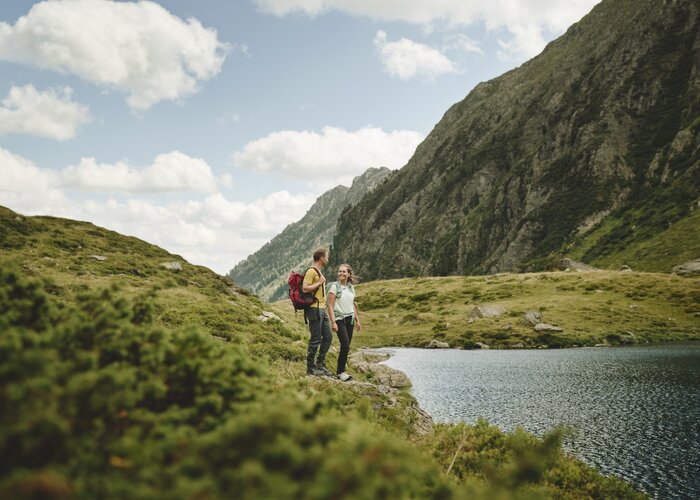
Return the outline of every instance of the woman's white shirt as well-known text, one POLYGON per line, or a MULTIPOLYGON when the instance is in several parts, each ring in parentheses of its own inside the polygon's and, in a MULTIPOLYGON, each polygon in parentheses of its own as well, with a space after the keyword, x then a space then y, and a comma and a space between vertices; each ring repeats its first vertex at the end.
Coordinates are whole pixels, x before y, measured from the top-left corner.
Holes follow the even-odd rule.
POLYGON ((334 304, 334 315, 336 320, 350 316, 354 316, 354 307, 355 293, 353 285, 343 285, 339 282, 334 282, 330 288, 329 294, 335 294, 336 296, 334 304))

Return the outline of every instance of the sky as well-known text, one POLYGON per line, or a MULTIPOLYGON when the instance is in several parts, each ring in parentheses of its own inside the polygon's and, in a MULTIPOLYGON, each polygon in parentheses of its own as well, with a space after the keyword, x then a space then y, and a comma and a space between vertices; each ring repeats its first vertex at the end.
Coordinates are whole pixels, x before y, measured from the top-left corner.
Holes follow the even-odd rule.
POLYGON ((3 0, 0 4, 0 204, 24 215, 48 215, 86 221, 150 242, 223 275, 305 214, 319 195, 373 167, 401 168, 450 106, 462 100, 472 88, 524 63, 592 9, 598 0, 240 0, 173 0, 145 1, 83 0, 3 0))

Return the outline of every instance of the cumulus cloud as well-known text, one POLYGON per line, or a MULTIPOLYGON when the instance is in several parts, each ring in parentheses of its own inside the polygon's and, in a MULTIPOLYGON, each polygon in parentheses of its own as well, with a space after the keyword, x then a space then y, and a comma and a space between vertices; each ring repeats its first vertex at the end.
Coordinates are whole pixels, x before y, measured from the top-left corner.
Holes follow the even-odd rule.
POLYGON ((197 91, 199 82, 211 78, 219 72, 229 49, 228 45, 218 41, 216 30, 204 28, 197 19, 183 20, 171 14, 158 4, 148 1, 132 2, 120 2, 108 0, 46 0, 35 5, 13 25, 0 22, 0 60, 32 65, 44 69, 73 74, 84 80, 109 89, 115 89, 128 94, 127 103, 134 110, 145 110, 162 100, 179 100, 197 91))
POLYGON ((403 38, 395 42, 388 42, 386 32, 379 30, 376 35, 374 42, 385 71, 390 75, 405 80, 416 78, 421 78, 428 81, 432 81, 443 74, 456 72, 456 66, 441 52, 426 45, 403 38))
MULTIPOLYGON (((59 174, 59 182, 62 187, 71 187, 91 190, 137 192, 187 191, 206 193, 213 193, 217 191, 217 182, 209 166, 204 160, 188 156, 178 151, 173 151, 169 153, 158 155, 150 166, 143 168, 136 168, 123 161, 112 164, 100 164, 93 158, 82 158, 78 165, 66 167, 59 174)), ((225 182, 230 182, 230 178, 224 177, 225 182)))
POLYGON ((544 31, 561 32, 584 15, 601 0, 571 0, 567 2, 556 0, 493 0, 486 2, 479 0, 443 0, 437 1, 415 0, 378 0, 368 1, 346 0, 254 0, 262 11, 280 16, 296 13, 315 16, 334 10, 358 16, 365 16, 380 20, 401 21, 428 26, 439 24, 452 28, 482 23, 491 31, 504 30, 508 33, 508 38, 501 41, 504 57, 519 59, 532 57, 541 51, 545 45, 543 35, 544 31))
POLYGON ((88 199, 79 200, 65 194, 64 173, 38 167, 31 162, 0 147, 0 204, 25 215, 50 215, 88 221, 124 234, 138 237, 182 256, 192 263, 206 266, 222 274, 228 272, 235 264, 255 251, 290 224, 301 218, 316 199, 316 195, 311 193, 291 194, 287 191, 277 192, 251 202, 237 202, 228 200, 220 191, 184 201, 161 203, 142 197, 127 196, 124 200, 114 197, 105 199, 100 192, 88 192, 88 199))
POLYGON ((310 131, 278 131, 249 143, 241 151, 234 153, 232 159, 234 163, 244 168, 260 171, 273 171, 295 177, 300 177, 328 188, 338 184, 349 184, 354 177, 360 174, 370 167, 384 166, 396 169, 404 165, 410 158, 418 145, 425 137, 417 131, 401 131, 385 132, 379 128, 368 126, 353 132, 333 127, 325 127, 321 133, 310 131))
POLYGON ((91 118, 88 107, 72 101, 72 90, 68 87, 58 90, 48 89, 40 93, 33 85, 29 84, 21 87, 13 86, 5 99, 0 102, 0 135, 11 134, 27 134, 51 138, 61 141, 73 138, 79 126, 89 122, 91 118))

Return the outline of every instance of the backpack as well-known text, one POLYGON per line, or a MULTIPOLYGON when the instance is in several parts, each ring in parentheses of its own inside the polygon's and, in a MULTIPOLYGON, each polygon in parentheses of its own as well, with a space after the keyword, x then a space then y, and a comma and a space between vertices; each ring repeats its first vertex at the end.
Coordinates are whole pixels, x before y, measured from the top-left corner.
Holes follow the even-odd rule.
MULTIPOLYGON (((299 310, 305 310, 317 301, 315 294, 304 293, 302 289, 304 276, 308 270, 312 268, 307 268, 303 275, 295 271, 292 271, 288 279, 288 283, 290 288, 289 293, 289 297, 295 310, 295 312, 299 310)), ((313 268, 319 275, 320 276, 319 271, 313 268)))

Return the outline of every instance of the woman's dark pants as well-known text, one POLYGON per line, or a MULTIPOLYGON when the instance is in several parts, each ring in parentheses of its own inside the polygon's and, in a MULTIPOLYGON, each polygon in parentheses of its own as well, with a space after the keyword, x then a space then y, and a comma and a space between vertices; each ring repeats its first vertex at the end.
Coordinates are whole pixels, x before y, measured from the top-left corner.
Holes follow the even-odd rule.
POLYGON ((338 357, 337 374, 345 373, 347 360, 353 333, 354 326, 352 317, 347 317, 342 320, 335 321, 338 328, 337 334, 340 342, 340 349, 338 357))

